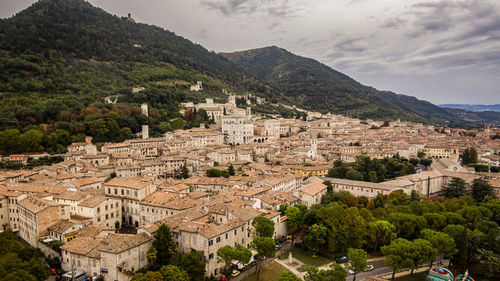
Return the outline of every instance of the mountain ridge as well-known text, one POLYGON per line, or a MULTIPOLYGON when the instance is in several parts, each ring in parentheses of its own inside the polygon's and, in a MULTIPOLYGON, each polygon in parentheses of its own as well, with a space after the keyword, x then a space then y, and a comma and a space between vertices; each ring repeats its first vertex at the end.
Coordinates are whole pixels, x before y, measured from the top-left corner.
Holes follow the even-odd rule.
POLYGON ((469 111, 476 111, 474 112, 481 111, 479 112, 487 111, 491 111, 500 112, 500 104, 492 104, 488 105, 482 104, 439 104, 438 106, 442 108, 461 109, 469 111))
POLYGON ((228 59, 239 64, 256 77, 269 83, 309 109, 317 109, 323 112, 332 111, 336 113, 348 113, 355 117, 381 119, 386 118, 390 119, 399 118, 406 120, 418 122, 429 122, 452 126, 467 125, 469 122, 458 121, 456 116, 431 103, 412 96, 398 94, 388 91, 380 91, 372 87, 364 85, 350 77, 316 60, 296 55, 284 49, 274 46, 269 46, 248 50, 229 53, 218 53, 228 59))
MULTIPOLYGON (((278 103, 297 106, 314 111, 331 112, 365 119, 392 120, 399 118, 403 120, 457 126, 470 125, 457 114, 436 107, 428 102, 363 85, 350 77, 312 59, 297 56, 280 47, 262 48, 248 53, 247 60, 257 60, 251 64, 235 63, 240 54, 218 54, 160 27, 134 22, 126 18, 115 16, 82 0, 40 0, 12 17, 0 20, 0 118, 0 151, 14 153, 26 151, 38 151, 61 152, 70 141, 82 141, 86 135, 92 136, 96 142, 115 142, 138 136, 142 124, 149 124, 151 137, 157 137, 170 130, 198 126, 211 120, 201 114, 188 117, 179 115, 181 102, 199 102, 208 97, 224 102, 228 98, 222 94, 222 88, 237 94, 255 94, 266 98, 270 103, 254 107, 252 111, 291 117, 299 116, 297 111, 271 105, 278 103), (23 139, 37 134, 42 133, 39 141, 28 148, 23 139), (139 106, 142 102, 150 105, 150 117, 141 116, 139 106), (191 92, 188 85, 203 81, 203 92, 191 92), (118 104, 104 103, 104 97, 118 96, 118 104), (145 91, 133 94, 132 87, 145 87, 145 91)), ((473 120, 484 120, 482 116, 473 120)))

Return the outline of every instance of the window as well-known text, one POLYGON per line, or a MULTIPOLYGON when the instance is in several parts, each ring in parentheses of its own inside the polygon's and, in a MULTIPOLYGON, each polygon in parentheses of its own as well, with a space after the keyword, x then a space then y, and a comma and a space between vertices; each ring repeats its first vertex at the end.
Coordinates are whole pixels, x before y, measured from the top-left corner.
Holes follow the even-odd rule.
POLYGON ((220 237, 217 237, 216 240, 217 243, 220 243, 221 239, 220 237))
POLYGON ((226 233, 225 236, 226 239, 228 239, 228 233, 226 233))
POLYGON ((213 240, 209 240, 208 245, 211 246, 213 245, 213 240))
POLYGON ((214 256, 214 254, 212 253, 210 254, 209 255, 209 259, 212 259, 214 256))

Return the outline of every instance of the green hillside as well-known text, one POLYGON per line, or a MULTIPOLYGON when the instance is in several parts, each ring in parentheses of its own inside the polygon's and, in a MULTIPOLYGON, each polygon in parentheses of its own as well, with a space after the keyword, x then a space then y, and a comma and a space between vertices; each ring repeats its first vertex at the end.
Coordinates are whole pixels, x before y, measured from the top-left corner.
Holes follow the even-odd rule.
MULTIPOLYGON (((11 18, 0 20, 0 144, 0 150, 4 153, 33 152, 40 151, 61 152, 69 142, 83 140, 84 135, 91 135, 98 142, 123 140, 134 137, 147 122, 150 126, 150 135, 158 136, 167 131, 183 126, 182 122, 170 122, 179 117, 179 102, 198 101, 210 96, 220 101, 227 99, 221 92, 223 88, 238 93, 252 92, 263 93, 271 97, 280 94, 254 78, 239 66, 197 44, 158 27, 137 23, 130 19, 114 16, 81 0, 41 0, 11 18), (204 89, 202 93, 189 92, 189 85, 199 80, 203 82, 204 89), (138 106, 142 102, 150 103, 150 119, 143 117, 138 106), (118 95, 119 104, 105 104, 104 97, 118 95), (143 93, 131 94, 131 87, 146 87, 143 93)), ((184 127, 196 126, 207 121, 207 115, 199 114, 185 121, 184 127)))
POLYGON ((325 112, 346 113, 352 116, 361 118, 390 119, 399 119, 420 122, 429 122, 453 125, 464 125, 465 123, 446 111, 428 102, 419 100, 415 97, 400 95, 390 92, 377 90, 371 87, 365 86, 346 75, 339 72, 315 60, 298 56, 278 47, 274 46, 232 53, 221 53, 225 57, 239 64, 260 79, 270 83, 295 101, 309 109, 325 112))

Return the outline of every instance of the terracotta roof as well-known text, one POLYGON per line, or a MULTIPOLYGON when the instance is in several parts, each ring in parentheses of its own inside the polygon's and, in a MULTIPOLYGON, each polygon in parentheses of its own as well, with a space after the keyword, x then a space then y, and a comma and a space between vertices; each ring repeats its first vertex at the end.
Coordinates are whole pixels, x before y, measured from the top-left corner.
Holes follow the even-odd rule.
POLYGON ((98 248, 98 250, 105 252, 114 253, 120 253, 143 244, 152 240, 152 237, 144 233, 140 233, 135 235, 123 234, 108 234, 101 242, 98 248))
POLYGON ((56 207, 62 205, 54 201, 42 199, 30 196, 26 198, 19 201, 18 200, 18 205, 23 207, 34 213, 38 213, 50 207, 56 207))
POLYGON ((144 181, 140 178, 119 178, 115 177, 108 182, 103 185, 108 186, 112 186, 125 187, 135 189, 140 189, 145 188, 148 183, 147 181, 144 181))
POLYGON ((302 192, 307 194, 310 195, 315 195, 327 189, 327 186, 323 184, 318 182, 319 183, 313 183, 308 185, 303 188, 302 192))
POLYGON ((48 228, 49 231, 53 231, 57 233, 62 233, 66 231, 75 225, 76 225, 76 223, 70 220, 59 220, 59 221, 53 224, 49 227, 48 228))
POLYGON ((68 200, 79 201, 84 199, 88 196, 86 193, 78 191, 73 191, 67 190, 60 194, 56 195, 53 196, 54 199, 68 200))
POLYGON ((78 204, 78 206, 90 208, 93 208, 97 206, 108 199, 109 198, 104 195, 100 194, 96 194, 98 195, 94 195, 84 200, 78 204))

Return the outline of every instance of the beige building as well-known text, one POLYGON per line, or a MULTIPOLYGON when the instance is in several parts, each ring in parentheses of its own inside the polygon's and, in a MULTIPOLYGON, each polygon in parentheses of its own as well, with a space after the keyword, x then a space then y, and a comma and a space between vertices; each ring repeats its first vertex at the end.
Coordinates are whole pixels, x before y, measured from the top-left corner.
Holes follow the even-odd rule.
POLYGON ((155 191, 156 191, 156 185, 152 182, 139 177, 137 178, 115 178, 104 184, 105 195, 121 200, 122 214, 122 223, 124 223, 138 227, 140 223, 140 209, 139 202, 155 191))
POLYGON ((61 219, 69 219, 70 215, 69 206, 52 201, 30 196, 24 199, 23 199, 18 202, 19 214, 19 230, 18 235, 32 246, 36 247, 38 237, 48 236, 48 228, 61 219))
POLYGON ((327 192, 327 186, 321 183, 317 182, 318 183, 312 183, 303 187, 302 191, 300 193, 302 202, 308 207, 310 207, 313 205, 321 203, 321 199, 323 195, 327 192))
POLYGON ((147 251, 151 247, 152 239, 149 235, 142 233, 137 235, 121 234, 109 234, 104 237, 77 237, 61 247, 62 251, 62 269, 68 271, 72 269, 85 271, 88 276, 96 277, 102 275, 106 281, 128 281, 140 269, 146 266, 148 263, 146 256, 147 251))
POLYGON ((249 116, 226 116, 228 115, 222 117, 222 132, 225 138, 225 142, 230 144, 239 145, 249 143, 253 140, 254 134, 254 127, 253 122, 249 120, 249 116))
POLYGON ((120 228, 122 215, 121 200, 113 197, 108 197, 104 195, 98 194, 89 197, 84 200, 78 204, 78 214, 81 216, 91 218, 93 223, 107 226, 108 227, 120 228))

